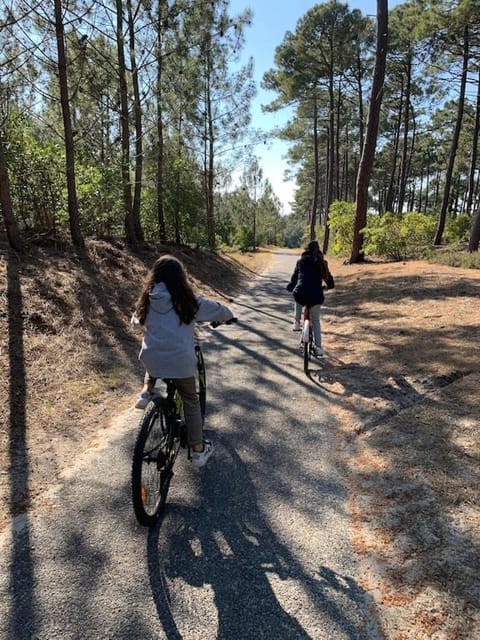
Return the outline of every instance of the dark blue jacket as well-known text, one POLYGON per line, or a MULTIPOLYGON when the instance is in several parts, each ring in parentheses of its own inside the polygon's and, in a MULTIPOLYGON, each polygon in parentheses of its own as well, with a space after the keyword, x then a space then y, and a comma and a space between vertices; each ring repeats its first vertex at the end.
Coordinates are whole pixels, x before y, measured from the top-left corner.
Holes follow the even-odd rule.
POLYGON ((318 304, 323 304, 324 300, 324 292, 322 284, 323 280, 327 278, 328 270, 328 266, 326 262, 308 252, 304 252, 297 263, 289 284, 287 286, 287 290, 292 291, 295 301, 304 306, 311 307, 318 304))

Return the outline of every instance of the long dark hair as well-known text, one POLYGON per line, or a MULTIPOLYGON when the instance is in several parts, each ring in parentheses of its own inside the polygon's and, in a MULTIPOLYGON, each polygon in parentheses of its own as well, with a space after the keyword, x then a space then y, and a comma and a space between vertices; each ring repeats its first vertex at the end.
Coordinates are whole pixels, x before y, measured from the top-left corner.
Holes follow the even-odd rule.
POLYGON ((149 295, 155 284, 160 282, 164 282, 171 296, 173 307, 180 319, 180 323, 190 324, 193 320, 198 309, 198 303, 194 292, 187 278, 187 274, 183 265, 175 256, 166 254, 157 259, 149 273, 145 281, 144 286, 137 302, 135 310, 135 314, 140 324, 144 325, 149 308, 149 295))
POLYGON ((328 272, 327 265, 326 267, 324 256, 320 248, 318 241, 312 239, 307 245, 304 250, 304 254, 303 255, 307 254, 313 256, 315 259, 317 267, 319 270, 323 279, 326 279, 328 272))

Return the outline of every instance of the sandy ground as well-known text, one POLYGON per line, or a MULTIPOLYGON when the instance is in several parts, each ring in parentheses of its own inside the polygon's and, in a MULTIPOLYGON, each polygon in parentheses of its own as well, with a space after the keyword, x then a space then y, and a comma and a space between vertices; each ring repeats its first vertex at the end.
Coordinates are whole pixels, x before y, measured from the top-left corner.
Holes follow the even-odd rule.
POLYGON ((386 638, 396 640, 455 640, 480 638, 479 468, 480 370, 478 365, 480 273, 421 262, 358 265, 348 266, 334 260, 331 265, 338 283, 334 294, 328 298, 324 316, 325 345, 330 355, 318 382, 338 397, 337 410, 342 414, 347 445, 338 455, 350 484, 354 543, 364 559, 363 586, 374 595, 386 638))

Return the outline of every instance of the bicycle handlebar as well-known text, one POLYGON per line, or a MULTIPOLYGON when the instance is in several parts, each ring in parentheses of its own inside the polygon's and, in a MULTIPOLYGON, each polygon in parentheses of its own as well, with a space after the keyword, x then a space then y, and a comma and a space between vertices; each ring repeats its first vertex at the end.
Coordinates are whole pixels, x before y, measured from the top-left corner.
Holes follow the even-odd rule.
POLYGON ((221 322, 222 321, 213 321, 210 323, 210 327, 215 328, 223 324, 228 324, 226 325, 232 324, 237 322, 239 320, 235 317, 234 317, 229 320, 221 322))

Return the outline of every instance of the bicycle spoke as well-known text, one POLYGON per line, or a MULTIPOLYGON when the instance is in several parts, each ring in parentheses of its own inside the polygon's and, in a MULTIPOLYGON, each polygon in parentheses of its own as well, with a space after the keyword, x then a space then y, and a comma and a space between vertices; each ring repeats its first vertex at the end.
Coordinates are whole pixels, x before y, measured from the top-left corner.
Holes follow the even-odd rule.
POLYGON ((171 478, 173 474, 172 469, 178 448, 178 440, 174 442, 173 433, 162 405, 152 407, 146 411, 141 421, 139 433, 135 447, 132 466, 132 497, 135 514, 140 524, 151 526, 156 520, 165 502, 171 478))

